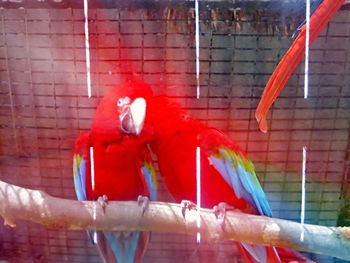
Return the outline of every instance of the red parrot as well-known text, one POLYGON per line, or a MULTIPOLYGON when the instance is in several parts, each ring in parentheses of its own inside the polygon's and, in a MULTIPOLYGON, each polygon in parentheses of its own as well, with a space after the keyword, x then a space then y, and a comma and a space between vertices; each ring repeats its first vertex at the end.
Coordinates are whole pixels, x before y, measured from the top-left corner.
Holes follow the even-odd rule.
MULTIPOLYGON (((259 124, 260 131, 267 132, 267 127, 266 116, 270 107, 277 97, 293 72, 303 57, 305 53, 306 25, 302 24, 302 25, 298 30, 298 35, 289 49, 280 62, 267 83, 256 111, 255 116, 259 124)), ((344 4, 345 0, 324 0, 318 7, 310 18, 310 34, 309 45, 311 46, 314 41, 337 11, 340 7, 344 4)))
MULTIPOLYGON (((187 200, 196 203, 196 148, 201 146, 201 207, 211 208, 223 202, 243 212, 263 215, 272 217, 272 212, 254 170, 254 166, 243 151, 227 136, 215 128, 207 126, 185 114, 177 104, 164 97, 149 97, 145 99, 147 107, 143 128, 138 137, 145 142, 149 142, 152 149, 157 156, 161 174, 164 178, 167 187, 172 196, 179 202, 183 200, 187 200)), ((240 243, 239 247, 245 262, 290 262, 294 260, 298 262, 305 262, 304 258, 299 254, 283 249, 278 249, 278 254, 276 248, 240 243)))
MULTIPOLYGON (((153 133, 153 139, 151 143, 152 150, 156 153, 161 174, 164 178, 167 187, 172 195, 177 201, 186 200, 196 203, 196 148, 200 146, 201 174, 201 207, 210 208, 221 203, 225 203, 246 213, 250 213, 272 217, 272 212, 255 173, 254 165, 236 143, 223 133, 215 128, 207 126, 185 114, 178 105, 163 97, 153 97, 147 101, 147 111, 144 127, 145 137, 148 131, 153 133)), ((283 249, 278 249, 278 253, 274 247, 267 247, 242 243, 238 243, 244 262, 289 262, 293 260, 297 262, 305 262, 304 258, 299 254, 283 249)))
MULTIPOLYGON (((157 185, 155 173, 147 147, 134 137, 141 131, 144 119, 134 115, 136 108, 138 113, 146 110, 143 99, 136 98, 132 91, 135 86, 139 87, 138 82, 130 82, 112 88, 101 101, 94 115, 91 132, 83 131, 77 139, 74 147, 73 168, 75 188, 78 200, 102 200, 98 197, 106 197, 110 200, 137 200, 139 196, 146 196, 153 200, 157 198, 157 185), (93 160, 89 157, 93 148, 93 160), (127 96, 122 91, 128 90, 127 96), (92 164, 94 173, 90 172, 92 164)), ((131 232, 117 232, 97 231, 95 238, 101 256, 105 262, 122 263, 132 263, 141 262, 148 242, 149 233, 137 231, 131 232)), ((140 94, 144 97, 150 96, 151 92, 147 85, 140 94)), ((94 232, 88 230, 88 234, 93 241, 94 232)))

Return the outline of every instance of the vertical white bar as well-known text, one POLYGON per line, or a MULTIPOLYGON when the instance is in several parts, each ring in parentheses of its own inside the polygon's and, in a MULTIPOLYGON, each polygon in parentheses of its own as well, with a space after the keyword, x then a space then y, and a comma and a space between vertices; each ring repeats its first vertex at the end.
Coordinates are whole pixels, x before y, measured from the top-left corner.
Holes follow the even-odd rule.
POLYGON ((94 231, 93 238, 94 243, 97 244, 97 233, 98 232, 94 231))
MULTIPOLYGON (((199 7, 198 0, 195 0, 195 27, 196 33, 195 31, 196 51, 196 72, 197 94, 197 99, 199 99, 200 93, 199 72, 200 69, 199 64, 199 7)), ((197 228, 200 228, 200 215, 201 195, 200 174, 200 147, 196 147, 196 170, 197 192, 197 214, 198 212, 197 219, 197 228)), ((200 243, 200 234, 198 231, 197 236, 197 243, 200 243)))
MULTIPOLYGON (((90 160, 91 178, 91 185, 93 191, 95 188, 94 170, 94 158, 93 147, 90 147, 90 160)), ((93 206, 93 219, 96 220, 97 210, 96 203, 94 203, 93 206)), ((97 235, 96 231, 94 232, 93 233, 93 241, 96 245, 97 243, 97 235)))
POLYGON ((200 86, 199 75, 200 71, 199 60, 199 7, 198 0, 195 0, 195 31, 196 51, 196 74, 197 92, 197 99, 199 99, 200 93, 200 86))
POLYGON ((310 23, 310 0, 307 0, 306 3, 306 31, 305 50, 305 63, 304 82, 304 99, 306 99, 308 98, 309 76, 309 49, 310 23))
MULTIPOLYGON (((196 172, 197 190, 197 228, 200 228, 200 214, 201 196, 201 178, 200 173, 201 175, 200 166, 200 147, 197 147, 196 150, 196 172)), ((198 231, 197 236, 197 243, 200 243, 200 234, 198 231)))
POLYGON ((303 228, 305 216, 305 193, 306 175, 306 167, 307 149, 305 145, 303 148, 302 171, 302 191, 301 210, 301 222, 302 232, 300 237, 300 241, 303 242, 304 240, 304 228, 303 228))
POLYGON ((87 79, 88 97, 91 98, 91 85, 90 66, 90 59, 89 40, 88 21, 88 0, 84 0, 84 8, 85 26, 85 45, 86 61, 87 79))
POLYGON ((93 147, 90 147, 90 158, 91 174, 91 178, 92 190, 96 189, 95 188, 94 172, 94 160, 93 147))

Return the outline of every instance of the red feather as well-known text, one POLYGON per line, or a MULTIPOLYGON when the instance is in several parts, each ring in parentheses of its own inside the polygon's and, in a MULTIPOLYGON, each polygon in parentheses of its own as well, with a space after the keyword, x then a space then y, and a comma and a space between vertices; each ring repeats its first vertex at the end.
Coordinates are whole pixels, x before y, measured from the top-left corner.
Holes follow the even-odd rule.
MULTIPOLYGON (((301 31, 285 55, 280 62, 267 83, 255 114, 257 120, 261 131, 266 132, 268 128, 267 125, 266 118, 268 111, 272 104, 274 102, 288 80, 290 76, 298 65, 305 53, 306 24, 301 29, 301 31)), ((311 46, 314 41, 337 11, 343 4, 345 0, 324 0, 316 10, 310 19, 310 38, 309 42, 311 46)))

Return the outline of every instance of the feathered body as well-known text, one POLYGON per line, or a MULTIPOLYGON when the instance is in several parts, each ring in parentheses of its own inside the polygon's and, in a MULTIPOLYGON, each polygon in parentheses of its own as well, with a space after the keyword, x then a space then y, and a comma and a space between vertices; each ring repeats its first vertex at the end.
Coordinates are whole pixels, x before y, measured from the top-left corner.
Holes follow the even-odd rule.
POLYGON ((109 143, 92 140, 92 144, 94 153, 95 177, 95 186, 92 192, 92 198, 96 199, 100 196, 106 195, 109 200, 117 200, 121 201, 128 200, 137 200, 138 195, 149 196, 147 185, 144 181, 142 168, 147 164, 151 164, 151 158, 149 157, 148 150, 143 145, 139 145, 135 139, 125 138, 122 140, 109 143))
MULTIPOLYGON (((73 160, 74 160, 73 168, 76 193, 79 200, 96 200, 104 195, 110 200, 117 200, 121 201, 128 200, 137 200, 138 196, 147 196, 152 200, 156 200, 156 181, 155 172, 152 165, 152 161, 149 155, 148 150, 143 143, 137 140, 135 136, 121 133, 119 113, 117 103, 120 97, 124 97, 123 90, 123 86, 115 87, 103 98, 96 111, 90 132, 82 132, 75 143, 73 160), (91 159, 91 151, 93 151, 93 159, 91 159), (93 173, 90 171, 93 164, 93 173)), ((141 262, 144 253, 148 242, 149 233, 136 231, 134 232, 112 232, 100 231, 96 232, 96 237, 92 231, 88 231, 90 238, 96 242, 101 256, 105 262, 122 263, 134 263, 141 262)), ((132 92, 130 93, 134 83, 127 83, 129 92, 129 96, 133 99, 132 92)), ((148 95, 145 89, 144 94, 148 95)))
MULTIPOLYGON (((246 213, 258 214, 272 217, 272 212, 257 178, 253 164, 235 142, 216 128, 210 127, 186 115, 179 105, 164 97, 152 97, 147 100, 147 113, 144 128, 141 139, 151 141, 152 150, 156 153, 161 174, 164 178, 167 187, 172 195, 177 201, 188 200, 196 203, 196 148, 201 146, 201 207, 210 208, 224 202, 246 213)), ((278 254, 276 248, 238 243, 244 262, 290 262, 298 258, 297 262, 305 262, 301 256, 284 249, 279 249, 278 254), (292 260, 287 259, 289 256, 292 260)))
POLYGON ((188 200, 196 202, 196 159, 196 146, 201 147, 201 203, 203 207, 211 208, 221 202, 225 202, 242 210, 252 211, 252 205, 248 204, 247 200, 237 196, 233 188, 227 182, 218 169, 213 163, 217 159, 223 159, 228 158, 237 165, 239 163, 247 171, 255 174, 253 165, 240 148, 228 137, 223 133, 215 128, 206 125, 186 115, 177 104, 172 102, 165 97, 154 97, 148 101, 148 107, 144 130, 147 131, 147 127, 151 126, 154 138, 151 144, 152 149, 157 155, 161 174, 164 178, 167 186, 169 190, 176 200, 188 200))

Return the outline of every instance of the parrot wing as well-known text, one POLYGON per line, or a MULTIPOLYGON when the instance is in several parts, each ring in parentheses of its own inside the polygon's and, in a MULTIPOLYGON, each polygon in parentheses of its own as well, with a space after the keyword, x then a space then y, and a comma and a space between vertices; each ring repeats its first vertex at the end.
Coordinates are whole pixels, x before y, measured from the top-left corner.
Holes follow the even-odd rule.
MULTIPOLYGON (((237 197, 245 200, 261 215, 272 217, 272 212, 267 200, 264 192, 259 182, 254 170, 254 167, 251 161, 239 153, 224 146, 220 146, 215 153, 212 153, 209 158, 214 166, 234 191, 237 197)), ((280 262, 279 256, 274 247, 268 248, 261 245, 254 245, 241 242, 242 247, 245 249, 256 262, 280 262), (273 251, 266 251, 271 250, 273 251)), ((242 255, 245 255, 245 260, 248 262, 252 261, 246 253, 242 253, 245 251, 241 249, 242 255)))
POLYGON ((79 136, 75 143, 73 157, 73 172, 75 189, 78 201, 83 201, 88 200, 87 196, 86 183, 87 176, 90 176, 90 163, 89 158, 90 160, 89 137, 89 133, 84 130, 79 136))
POLYGON ((241 154, 224 146, 219 146, 216 151, 212 153, 209 157, 210 160, 221 175, 234 191, 237 197, 245 199, 261 215, 272 217, 272 212, 265 195, 256 175, 252 162, 241 154))
POLYGON ((158 186, 156 174, 151 160, 148 158, 143 161, 140 172, 141 178, 143 182, 145 188, 145 192, 149 194, 148 195, 151 201, 156 201, 157 199, 157 188, 158 186))
MULTIPOLYGON (((244 199, 253 209, 261 215, 272 217, 272 212, 262 188, 256 175, 254 165, 244 154, 235 143, 219 130, 212 128, 202 131, 198 138, 201 147, 205 149, 205 153, 210 162, 215 168, 225 181, 233 190, 238 199, 244 199)), ((276 263, 281 262, 275 247, 267 247, 260 245, 256 245, 239 242, 238 246, 241 252, 244 262, 271 262, 276 263)))
MULTIPOLYGON (((267 132, 267 125, 266 116, 270 107, 277 97, 293 72, 303 57, 305 52, 306 26, 304 23, 301 28, 297 30, 298 35, 289 49, 280 62, 267 83, 256 111, 255 116, 259 124, 260 131, 267 132)), ((311 45, 337 11, 343 4, 345 0, 324 0, 317 8, 310 19, 310 37, 309 44, 311 45)))
MULTIPOLYGON (((226 182, 234 191, 237 197, 238 198, 242 198, 248 202, 251 207, 261 215, 272 217, 273 215, 265 194, 260 184, 253 164, 236 145, 226 135, 215 129, 211 129, 199 137, 205 141, 210 141, 210 138, 216 138, 210 142, 210 147, 202 146, 206 147, 209 160, 226 182), (220 140, 224 143, 219 143, 220 140)), ((274 263, 283 262, 291 262, 286 259, 288 258, 295 261, 292 262, 306 262, 307 259, 297 252, 286 249, 271 247, 267 247, 260 245, 256 245, 240 242, 238 246, 241 252, 244 262, 270 262, 274 263)))
MULTIPOLYGON (((75 190, 78 200, 81 201, 91 200, 91 179, 90 174, 91 176, 90 169, 90 145, 89 132, 83 130, 80 134, 74 145, 73 162, 73 174, 75 190)), ((87 230, 87 234, 93 244, 94 244, 93 237, 94 235, 94 231, 87 230)))

